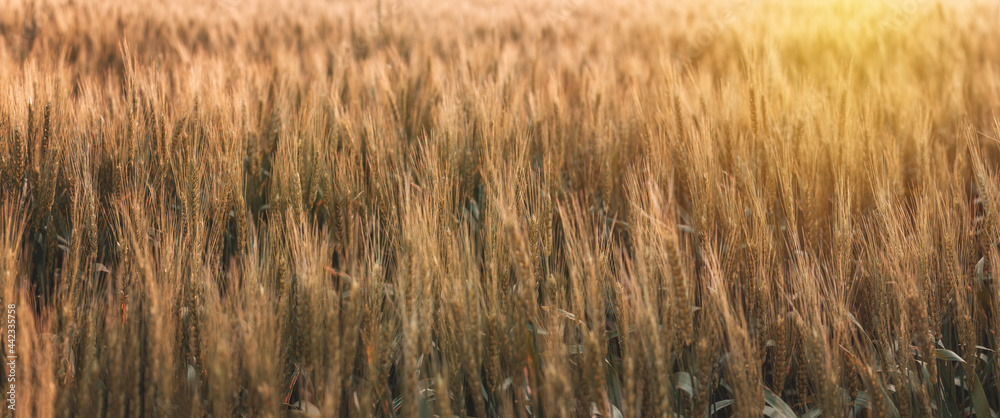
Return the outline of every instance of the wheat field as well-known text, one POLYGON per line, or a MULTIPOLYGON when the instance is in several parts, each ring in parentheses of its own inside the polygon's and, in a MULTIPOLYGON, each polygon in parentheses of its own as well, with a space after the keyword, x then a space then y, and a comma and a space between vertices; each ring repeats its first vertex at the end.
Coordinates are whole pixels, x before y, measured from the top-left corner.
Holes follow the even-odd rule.
POLYGON ((638 417, 687 416, 740 417, 996 417, 1000 406, 1000 144, 1000 19, 997 2, 925 0, 498 1, 304 0, 0 0, 0 292, 3 308, 4 416, 67 416, 638 417))

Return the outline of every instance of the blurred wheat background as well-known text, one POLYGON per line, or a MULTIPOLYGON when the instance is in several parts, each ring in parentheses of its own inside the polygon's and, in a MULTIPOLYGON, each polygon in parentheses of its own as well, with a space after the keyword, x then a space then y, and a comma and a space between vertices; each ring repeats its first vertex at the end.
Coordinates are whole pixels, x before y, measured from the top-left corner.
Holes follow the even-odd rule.
POLYGON ((995 418, 1000 407, 1000 287, 995 276, 1000 262, 1000 121, 1000 24, 996 2, 787 0, 685 2, 564 0, 515 2, 367 0, 363 2, 228 0, 0 0, 0 294, 17 308, 17 416, 351 416, 368 417, 927 416, 995 418))

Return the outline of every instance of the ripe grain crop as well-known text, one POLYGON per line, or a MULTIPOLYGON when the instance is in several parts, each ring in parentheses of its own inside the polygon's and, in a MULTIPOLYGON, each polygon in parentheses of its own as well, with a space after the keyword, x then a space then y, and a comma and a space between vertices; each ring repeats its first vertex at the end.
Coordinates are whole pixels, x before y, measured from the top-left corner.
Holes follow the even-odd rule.
POLYGON ((995 416, 1000 407, 1000 167, 1000 34, 996 2, 916 0, 709 1, 392 1, 0 0, 0 297, 17 308, 17 403, 17 416, 606 416, 995 416))

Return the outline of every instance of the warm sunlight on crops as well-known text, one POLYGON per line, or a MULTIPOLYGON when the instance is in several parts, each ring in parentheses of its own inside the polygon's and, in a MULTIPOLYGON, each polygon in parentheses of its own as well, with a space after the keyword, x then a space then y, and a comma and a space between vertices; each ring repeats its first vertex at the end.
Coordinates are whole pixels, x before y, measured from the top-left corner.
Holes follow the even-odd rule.
POLYGON ((1000 173, 1000 20, 997 1, 898 0, 526 1, 0 0, 0 295, 4 312, 3 410, 21 416, 300 416, 402 417, 927 416, 992 418, 1000 408, 1000 173))

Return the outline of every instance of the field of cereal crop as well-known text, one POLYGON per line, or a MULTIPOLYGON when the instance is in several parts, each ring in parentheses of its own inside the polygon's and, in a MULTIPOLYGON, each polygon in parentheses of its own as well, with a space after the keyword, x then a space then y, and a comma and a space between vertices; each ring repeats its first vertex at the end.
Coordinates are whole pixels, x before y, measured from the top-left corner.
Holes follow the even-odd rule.
POLYGON ((20 416, 646 417, 676 416, 995 417, 1000 409, 1000 117, 1000 7, 995 1, 891 0, 611 0, 363 0, 0 0, 0 297, 16 316, 4 321, 4 353, 18 356, 3 368, 4 411, 20 416))

